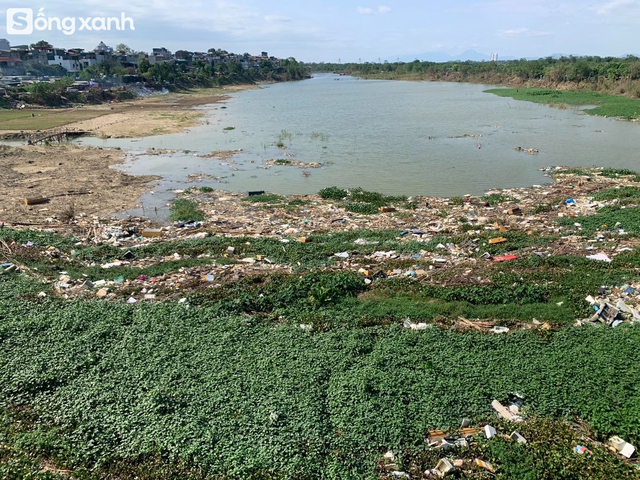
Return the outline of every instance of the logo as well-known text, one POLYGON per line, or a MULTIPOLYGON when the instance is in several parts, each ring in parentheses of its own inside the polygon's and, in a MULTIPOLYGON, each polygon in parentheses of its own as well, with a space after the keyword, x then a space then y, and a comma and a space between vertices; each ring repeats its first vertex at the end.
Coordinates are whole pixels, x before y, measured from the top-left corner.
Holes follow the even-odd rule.
POLYGON ((104 30, 135 30, 133 19, 122 12, 119 17, 66 17, 62 18, 56 17, 49 17, 45 15, 44 8, 40 8, 36 16, 31 8, 7 8, 6 26, 7 34, 22 35, 31 35, 35 30, 40 31, 51 31, 56 30, 61 31, 66 35, 71 35, 75 33, 77 24, 76 20, 79 20, 79 26, 78 30, 99 31, 104 30))
POLYGON ((33 10, 30 8, 7 8, 7 26, 6 24, 7 34, 23 34, 28 35, 33 33, 33 10))

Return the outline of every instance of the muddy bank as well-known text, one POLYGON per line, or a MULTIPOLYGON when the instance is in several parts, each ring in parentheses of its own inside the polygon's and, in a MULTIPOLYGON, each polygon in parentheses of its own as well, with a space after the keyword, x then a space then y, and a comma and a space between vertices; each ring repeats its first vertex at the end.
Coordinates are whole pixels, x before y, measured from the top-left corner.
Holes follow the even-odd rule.
POLYGON ((97 215, 105 216, 134 207, 139 196, 149 189, 157 176, 133 176, 109 167, 125 162, 123 151, 63 145, 45 147, 36 146, 12 147, 1 147, 0 155, 0 222, 38 224, 54 226, 63 224, 73 217, 97 215), (45 197, 47 202, 30 205, 24 204, 27 197, 45 197))
POLYGON ((193 110, 198 106, 221 103, 227 100, 229 93, 258 87, 251 85, 241 85, 222 88, 201 89, 182 93, 176 93, 101 105, 81 105, 75 108, 61 109, 25 109, 15 113, 15 119, 11 115, 0 123, 0 140, 26 140, 42 132, 53 130, 68 130, 85 132, 89 135, 105 138, 134 138, 155 135, 178 133, 198 124, 204 112, 193 110))

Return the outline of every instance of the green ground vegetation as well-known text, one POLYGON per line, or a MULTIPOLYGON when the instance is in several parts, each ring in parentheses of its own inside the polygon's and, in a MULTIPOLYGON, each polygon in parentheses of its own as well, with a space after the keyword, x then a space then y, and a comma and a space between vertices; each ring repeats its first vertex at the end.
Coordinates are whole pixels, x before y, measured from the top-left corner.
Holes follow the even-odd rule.
POLYGON ((45 110, 41 109, 33 110, 25 109, 27 110, 0 110, 0 130, 42 130, 62 126, 71 123, 91 119, 102 115, 106 112, 96 110, 66 109, 57 109, 45 110))
POLYGON ((173 221, 183 221, 187 222, 192 221, 202 221, 205 219, 204 215, 199 208, 197 202, 190 200, 181 198, 176 200, 171 204, 170 211, 170 219, 173 221))
MULTIPOLYGON (((516 231, 502 233, 507 243, 488 244, 495 231, 474 235, 446 233, 421 243, 400 229, 342 231, 309 235, 305 243, 277 238, 210 236, 206 238, 155 242, 130 250, 148 266, 103 269, 100 264, 124 258, 128 251, 111 245, 79 245, 78 239, 46 232, 0 228, 0 255, 22 266, 26 273, 0 274, 0 478, 157 479, 185 478, 274 479, 325 478, 381 478, 380 457, 389 449, 398 455, 398 467, 418 479, 442 457, 479 458, 494 464, 497 479, 638 479, 637 467, 584 438, 604 441, 613 434, 640 445, 639 353, 640 326, 633 324, 573 327, 575 320, 594 313, 584 298, 602 287, 637 282, 640 265, 640 248, 615 255, 611 263, 593 261, 581 255, 537 255, 560 240, 560 235, 536 236, 516 231), (155 290, 165 301, 125 303, 137 287, 133 285, 112 300, 94 299, 93 294, 67 301, 55 295, 53 283, 64 272, 74 279, 127 281, 211 265, 228 265, 259 254, 294 271, 249 276, 205 288, 155 290), (500 422, 490 410, 493 398, 505 403, 514 391, 523 396, 529 421, 516 426, 529 441, 525 446, 502 439, 479 439, 467 449, 429 450, 425 442, 429 429, 456 429, 465 416, 476 426, 488 421, 506 434, 517 428, 500 422), (386 278, 389 269, 428 269, 434 266, 423 254, 438 252, 449 244, 476 250, 469 263, 431 271, 428 283, 409 277, 386 278), (509 335, 494 335, 460 329, 460 317, 511 327, 509 335), (369 270, 366 274, 343 269, 336 252, 347 252, 369 270), (368 265, 364 255, 391 250, 409 256, 368 265), (503 263, 487 262, 481 254, 517 253, 519 259, 503 263), (427 323, 426 330, 415 331, 402 327, 404 320, 427 323), (584 444, 593 454, 576 455, 573 448, 584 444), (522 329, 544 321, 548 328, 522 329)), ((639 189, 630 186, 599 191, 593 198, 627 204, 603 207, 591 216, 557 220, 566 232, 589 236, 623 227, 632 241, 640 232, 639 189)), ((340 204, 361 203, 379 207, 408 201, 357 189, 330 187, 321 192, 322 197, 340 204)), ((242 199, 267 208, 296 202, 281 196, 267 194, 242 199)), ((626 171, 601 172, 614 177, 636 175, 626 171)), ((499 204, 512 200, 495 195, 486 199, 499 204)), ((495 478, 476 469, 473 478, 495 478)))
MULTIPOLYGON (((570 420, 577 416, 590 424, 596 438, 617 434, 636 444, 640 441, 638 422, 640 403, 635 387, 640 376, 629 364, 636 361, 640 330, 632 326, 572 329, 546 333, 520 332, 504 336, 431 329, 415 333, 396 324, 371 326, 344 325, 325 331, 306 331, 294 323, 273 323, 260 317, 225 313, 214 302, 188 308, 177 303, 130 305, 120 302, 76 301, 62 305, 60 300, 23 301, 42 286, 29 280, 0 278, 0 399, 0 459, 5 478, 44 477, 43 463, 74 472, 78 478, 103 478, 108 471, 120 478, 170 478, 180 472, 181 478, 376 478, 376 461, 388 448, 401 454, 402 463, 434 466, 434 452, 425 452, 424 442, 429 428, 456 428, 464 416, 478 422, 492 418, 490 402, 495 398, 505 401, 514 390, 525 397, 528 410, 537 416, 570 420)), ((547 439, 528 448, 502 441, 481 443, 482 459, 496 463, 498 478, 559 478, 548 474, 562 464, 572 469, 564 478, 635 478, 634 469, 600 450, 592 457, 577 458, 570 453, 576 439, 561 424, 535 423, 521 428, 523 434, 547 439)), ((331 293, 325 294, 313 278, 306 281, 318 311, 342 297, 353 298, 359 288, 345 277, 333 276, 324 281, 331 293)), ((296 302, 296 291, 281 287, 279 295, 296 302)))
POLYGON ((485 91, 503 97, 508 97, 520 100, 552 105, 557 107, 576 106, 591 106, 583 110, 589 114, 627 119, 640 118, 640 99, 608 94, 592 91, 560 90, 556 90, 533 88, 508 88, 504 89, 492 89, 485 91))
POLYGON ((343 189, 334 186, 323 189, 319 192, 320 197, 327 200, 335 200, 340 202, 340 206, 351 212, 363 214, 374 214, 379 213, 381 207, 392 206, 396 206, 408 209, 413 208, 413 205, 407 202, 407 196, 391 196, 385 195, 375 192, 366 191, 361 188, 343 189))

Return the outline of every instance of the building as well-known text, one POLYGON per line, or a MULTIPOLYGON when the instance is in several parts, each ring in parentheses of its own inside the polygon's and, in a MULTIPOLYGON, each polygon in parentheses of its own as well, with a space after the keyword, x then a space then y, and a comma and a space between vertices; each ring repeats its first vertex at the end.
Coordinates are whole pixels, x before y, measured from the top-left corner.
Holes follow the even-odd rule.
POLYGON ((174 60, 172 53, 163 47, 159 48, 153 48, 152 52, 149 56, 148 60, 150 64, 164 63, 169 62, 173 62, 174 60))
POLYGON ((69 72, 75 73, 80 72, 82 68, 79 59, 79 55, 72 55, 62 49, 53 49, 51 53, 48 54, 47 60, 47 64, 51 66, 54 65, 58 65, 60 66, 69 72))
POLYGON ((95 47, 93 51, 97 54, 104 55, 112 54, 113 52, 113 48, 108 46, 103 42, 102 41, 97 45, 99 46, 95 47))
POLYGON ((8 40, 4 39, 0 39, 0 51, 4 50, 8 51, 11 50, 10 44, 8 40))
POLYGON ((25 75, 25 69, 23 63, 20 58, 13 57, 9 56, 0 56, 0 72, 4 76, 20 76, 25 75))

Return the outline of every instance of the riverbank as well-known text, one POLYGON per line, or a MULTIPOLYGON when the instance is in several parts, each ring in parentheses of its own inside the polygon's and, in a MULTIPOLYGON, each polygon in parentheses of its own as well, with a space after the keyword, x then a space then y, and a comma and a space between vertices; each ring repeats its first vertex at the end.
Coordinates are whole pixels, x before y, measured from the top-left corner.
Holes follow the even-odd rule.
POLYGON ((627 97, 596 92, 569 90, 555 90, 535 88, 506 88, 504 89, 490 89, 485 91, 502 97, 508 97, 517 100, 545 104, 559 108, 565 108, 569 106, 592 106, 582 110, 589 114, 628 120, 640 120, 640 99, 636 99, 627 97))
POLYGON ((544 477, 562 467, 585 479, 637 477, 635 463, 605 446, 613 434, 640 445, 636 416, 640 400, 628 387, 640 381, 630 363, 637 360, 640 275, 640 177, 632 172, 608 169, 550 169, 556 182, 550 185, 488 192, 483 197, 391 197, 355 189, 325 188, 316 195, 241 194, 196 187, 178 193, 184 222, 159 228, 143 218, 57 218, 41 229, 0 228, 0 255, 5 263, 0 278, 0 304, 6 320, 0 323, 0 463, 14 477, 45 475, 133 478, 294 477, 370 478, 436 478, 429 472, 442 458, 456 464, 464 478, 487 478, 487 468, 507 478, 544 477), (493 398, 510 407, 525 421, 505 421, 492 411, 493 398), (494 426, 499 435, 487 438, 484 425, 494 426), (457 447, 441 447, 442 436, 457 447))
POLYGON ((66 145, 50 146, 0 147, 0 182, 2 186, 0 193, 0 221, 9 224, 20 224, 33 225, 43 228, 65 229, 65 225, 76 218, 90 223, 93 216, 105 216, 135 207, 140 196, 151 188, 153 181, 160 179, 154 176, 133 176, 111 167, 121 164, 125 161, 124 151, 66 145), (33 198, 32 205, 26 204, 28 198, 33 198))
POLYGON ((593 115, 618 118, 628 120, 640 120, 640 100, 635 96, 626 95, 629 90, 628 82, 606 83, 599 87, 587 82, 553 82, 542 80, 535 80, 524 81, 517 77, 498 74, 483 74, 465 75, 458 73, 435 75, 383 73, 373 74, 362 74, 354 71, 352 75, 367 79, 399 81, 422 81, 483 84, 505 87, 486 91, 500 96, 560 107, 569 105, 582 106, 596 106, 583 111, 593 115))
POLYGON ((0 111, 0 139, 26 139, 32 133, 54 129, 65 129, 86 132, 87 134, 103 138, 132 138, 181 132, 199 123, 204 113, 194 110, 194 107, 210 104, 224 103, 230 93, 258 87, 254 85, 238 85, 221 88, 195 89, 187 92, 173 93, 102 105, 87 105, 66 109, 29 109, 0 111))

